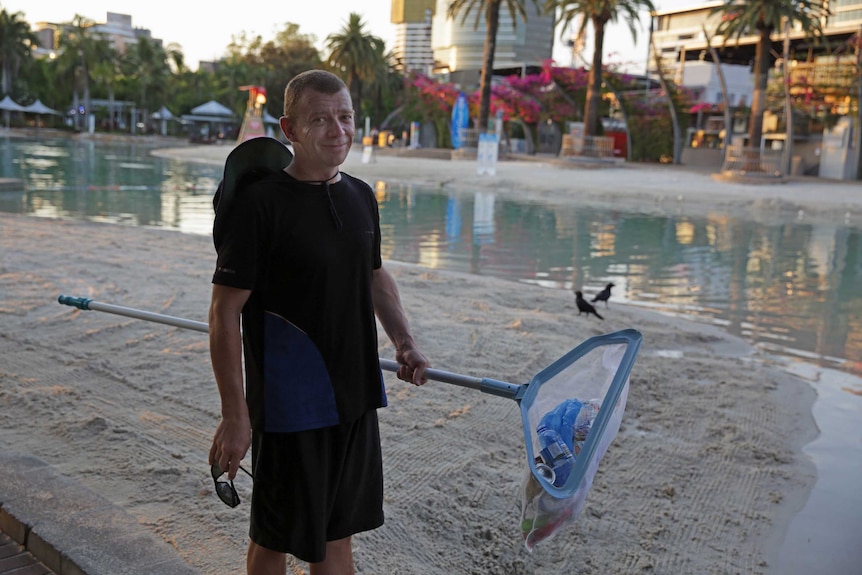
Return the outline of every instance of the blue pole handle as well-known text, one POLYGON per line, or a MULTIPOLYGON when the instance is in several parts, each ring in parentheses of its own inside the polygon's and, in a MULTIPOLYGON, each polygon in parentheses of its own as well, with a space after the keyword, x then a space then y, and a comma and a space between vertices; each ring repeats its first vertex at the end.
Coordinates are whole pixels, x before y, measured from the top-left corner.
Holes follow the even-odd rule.
POLYGON ((69 306, 76 307, 82 310, 90 310, 89 305, 92 300, 88 298, 63 295, 61 294, 58 299, 60 304, 69 306))

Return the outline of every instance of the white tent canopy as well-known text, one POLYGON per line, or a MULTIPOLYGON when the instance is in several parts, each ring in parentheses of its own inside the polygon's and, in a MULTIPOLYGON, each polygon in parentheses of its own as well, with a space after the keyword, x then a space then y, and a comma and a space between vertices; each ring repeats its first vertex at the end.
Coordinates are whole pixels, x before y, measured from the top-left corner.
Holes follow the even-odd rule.
POLYGON ((61 113, 46 106, 38 99, 28 106, 24 107, 23 111, 26 112, 38 114, 46 114, 61 115, 61 113))
POLYGON ((6 95, 0 102, 0 110, 7 111, 13 111, 18 112, 25 111, 25 107, 13 101, 9 95, 6 95))
POLYGON ((160 125, 160 134, 164 136, 168 134, 168 129, 167 125, 169 120, 176 120, 176 118, 170 110, 166 106, 162 106, 159 110, 150 115, 151 119, 158 121, 160 125))
POLYGON ((158 120, 168 120, 175 119, 175 116, 171 112, 166 106, 162 106, 159 110, 151 114, 151 119, 158 120))
POLYGON ((191 110, 191 115, 204 116, 234 117, 234 113, 227 107, 213 100, 196 107, 191 110))

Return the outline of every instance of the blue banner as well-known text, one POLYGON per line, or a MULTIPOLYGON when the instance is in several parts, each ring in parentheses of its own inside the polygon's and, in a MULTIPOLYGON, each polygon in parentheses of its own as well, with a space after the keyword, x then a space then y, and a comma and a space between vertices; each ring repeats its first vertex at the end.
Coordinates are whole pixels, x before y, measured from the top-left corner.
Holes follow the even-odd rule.
POLYGON ((462 92, 458 96, 453 106, 451 122, 451 136, 454 149, 460 149, 464 143, 461 136, 461 128, 468 128, 469 124, 469 108, 466 95, 462 92))

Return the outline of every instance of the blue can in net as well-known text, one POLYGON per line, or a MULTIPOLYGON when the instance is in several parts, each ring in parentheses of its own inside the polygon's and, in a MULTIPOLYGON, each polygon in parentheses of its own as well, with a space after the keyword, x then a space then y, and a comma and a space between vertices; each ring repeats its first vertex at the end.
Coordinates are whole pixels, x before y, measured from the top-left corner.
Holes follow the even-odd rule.
POLYGON ((561 403, 543 417, 536 429, 541 449, 539 454, 545 464, 553 473, 553 478, 549 479, 556 488, 564 485, 574 464, 573 443, 574 428, 584 403, 576 399, 570 399, 561 403))

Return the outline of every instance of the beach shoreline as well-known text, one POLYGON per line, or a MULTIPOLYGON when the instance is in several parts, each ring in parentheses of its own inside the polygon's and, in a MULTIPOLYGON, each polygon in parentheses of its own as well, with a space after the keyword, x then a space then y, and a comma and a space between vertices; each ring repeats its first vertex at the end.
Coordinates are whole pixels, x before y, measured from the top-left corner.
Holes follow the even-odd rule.
MULTIPOLYGON (((707 170, 680 165, 632 164, 587 164, 564 160, 552 156, 536 157, 529 161, 517 160, 499 161, 494 176, 477 174, 477 161, 465 159, 444 159, 416 156, 403 157, 392 151, 378 151, 371 162, 364 162, 362 149, 354 145, 342 170, 367 181, 373 186, 380 181, 463 192, 492 191, 502 197, 516 197, 562 205, 570 204, 621 207, 634 211, 663 214, 685 212, 691 215, 719 212, 764 221, 787 219, 798 221, 838 220, 850 224, 862 224, 862 182, 828 180, 810 177, 795 177, 781 183, 728 182, 707 170)), ((155 156, 222 166, 232 146, 214 145, 156 149, 152 152, 155 156)))

